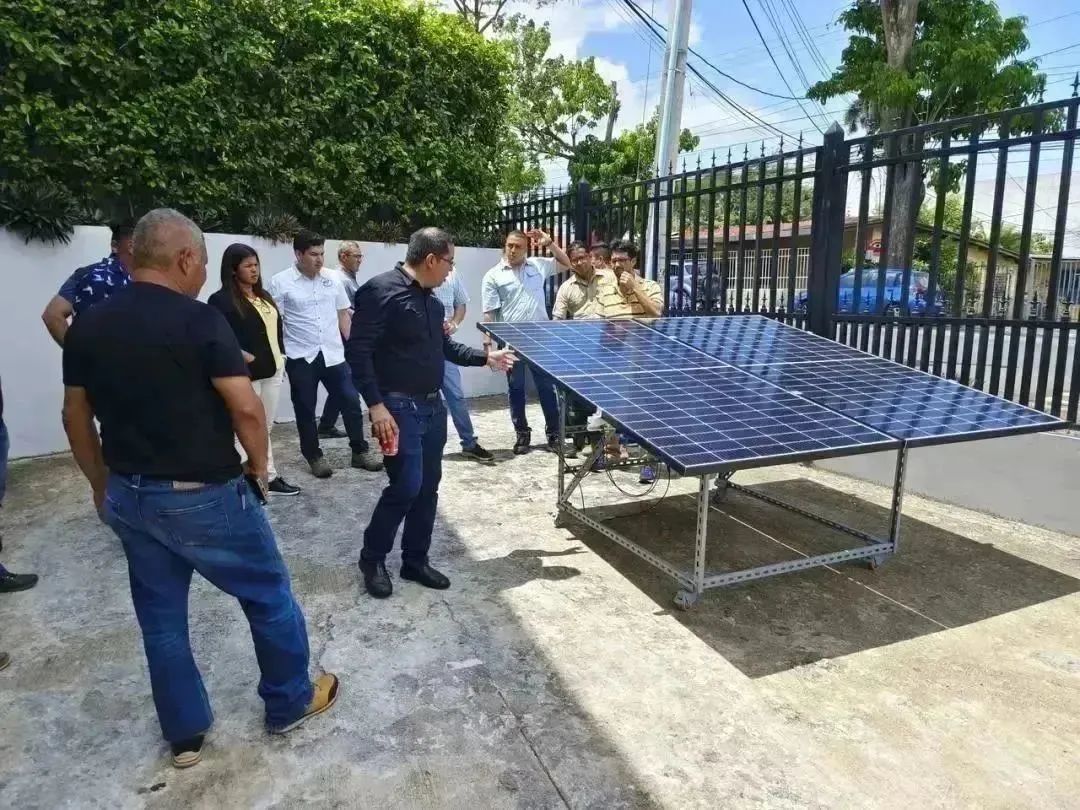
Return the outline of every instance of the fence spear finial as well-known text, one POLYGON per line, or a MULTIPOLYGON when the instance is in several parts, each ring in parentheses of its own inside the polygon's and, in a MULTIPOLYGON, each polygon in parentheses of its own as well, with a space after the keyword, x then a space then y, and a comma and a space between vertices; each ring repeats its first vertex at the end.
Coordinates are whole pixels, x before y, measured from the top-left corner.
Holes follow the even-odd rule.
POLYGON ((716 154, 715 149, 712 150, 711 161, 711 167, 715 169, 716 163, 716 154))
POLYGON ((1073 91, 1072 96, 1076 98, 1080 89, 1080 72, 1077 72, 1074 78, 1074 81, 1072 85, 1073 91))

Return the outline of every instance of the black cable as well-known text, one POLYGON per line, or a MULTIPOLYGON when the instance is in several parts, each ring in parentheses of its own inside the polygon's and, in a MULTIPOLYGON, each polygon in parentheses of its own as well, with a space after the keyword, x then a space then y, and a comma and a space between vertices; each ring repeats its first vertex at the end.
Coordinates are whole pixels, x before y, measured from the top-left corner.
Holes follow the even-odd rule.
POLYGON ((818 47, 816 42, 810 34, 804 19, 798 10, 793 0, 780 0, 795 26, 797 34, 806 47, 812 59, 821 72, 824 78, 828 78, 832 70, 818 47))
MULTIPOLYGON (((771 0, 757 0, 758 5, 764 13, 771 26, 798 78, 802 83, 803 87, 809 88, 811 84, 800 62, 795 55, 788 37, 771 0)), ((811 100, 811 106, 816 108, 820 113, 822 108, 815 102, 811 100)), ((785 85, 789 86, 785 77, 785 85)))
MULTIPOLYGON (((791 134, 778 129, 768 122, 748 110, 728 96, 691 64, 687 64, 687 70, 691 73, 708 89, 725 103, 748 120, 757 123, 762 128, 773 132, 782 137, 793 138, 791 134)), ((654 26, 661 27, 648 14, 638 7, 634 0, 621 0, 625 5, 638 17, 653 36, 662 42, 666 41, 664 36, 654 26)))
MULTIPOLYGON (((692 47, 688 47, 688 52, 697 58, 708 67, 720 75, 741 86, 763 95, 783 100, 796 101, 797 97, 778 94, 764 90, 749 84, 727 73, 719 68, 692 47)), ((652 24, 656 26, 662 31, 667 32, 666 27, 638 5, 634 0, 626 0, 627 4, 633 6, 650 20, 652 24)))
MULTIPOLYGON (((767 43, 759 26, 746 0, 741 0, 743 6, 750 18, 754 28, 770 59, 788 90, 794 96, 794 91, 780 67, 767 43)), ((811 122, 818 129, 819 133, 824 134, 817 122, 807 113, 800 100, 799 104, 800 108, 811 122)))

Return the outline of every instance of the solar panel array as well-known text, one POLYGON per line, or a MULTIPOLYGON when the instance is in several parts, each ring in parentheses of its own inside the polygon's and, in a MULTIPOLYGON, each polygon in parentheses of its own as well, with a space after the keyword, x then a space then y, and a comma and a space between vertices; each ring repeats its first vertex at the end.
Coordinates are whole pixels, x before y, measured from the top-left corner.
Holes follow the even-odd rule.
POLYGON ((914 444, 928 444, 1064 426, 1053 417, 883 359, 758 315, 607 321, 600 320, 482 324, 482 328, 513 348, 522 358, 558 379, 565 387, 596 405, 613 421, 681 473, 700 473, 896 448, 901 440, 914 444))
POLYGON ((819 404, 912 445, 926 444, 1064 426, 1059 420, 1047 414, 884 359, 758 315, 661 319, 649 323, 653 328, 722 361, 727 362, 819 404))
POLYGON ((583 320, 489 324, 492 332, 500 341, 508 343, 532 363, 559 379, 601 374, 615 374, 668 369, 688 369, 723 365, 717 360, 694 348, 674 341, 632 320, 583 320))
POLYGON ((755 466, 762 463, 895 448, 898 442, 881 433, 728 365, 691 371, 658 371, 573 378, 566 381, 573 391, 601 408, 605 416, 633 435, 681 473, 705 472, 726 466, 755 466))

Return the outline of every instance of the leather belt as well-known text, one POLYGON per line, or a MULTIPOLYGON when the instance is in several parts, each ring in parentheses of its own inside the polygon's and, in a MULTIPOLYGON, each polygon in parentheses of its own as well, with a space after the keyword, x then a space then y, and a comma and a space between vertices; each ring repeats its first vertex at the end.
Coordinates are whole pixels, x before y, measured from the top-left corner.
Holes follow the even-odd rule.
POLYGON ((394 391, 382 392, 382 397, 402 398, 428 402, 438 400, 441 393, 437 390, 436 391, 423 394, 412 394, 394 391))

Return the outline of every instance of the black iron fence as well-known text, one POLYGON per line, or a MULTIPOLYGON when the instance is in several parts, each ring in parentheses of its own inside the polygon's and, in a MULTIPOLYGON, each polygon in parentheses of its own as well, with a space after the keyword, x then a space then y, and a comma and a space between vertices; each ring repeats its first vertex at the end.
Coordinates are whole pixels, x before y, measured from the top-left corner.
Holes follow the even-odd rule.
POLYGON ((885 357, 1076 421, 1080 394, 1080 199, 1074 199, 1074 157, 1080 101, 1075 87, 1071 99, 847 139, 835 124, 819 146, 778 150, 699 164, 670 175, 597 190, 586 186, 542 191, 509 199, 486 228, 494 235, 516 229, 542 228, 564 244, 575 238, 590 244, 627 237, 643 248, 642 272, 664 284, 668 315, 753 312, 771 316, 885 357))

